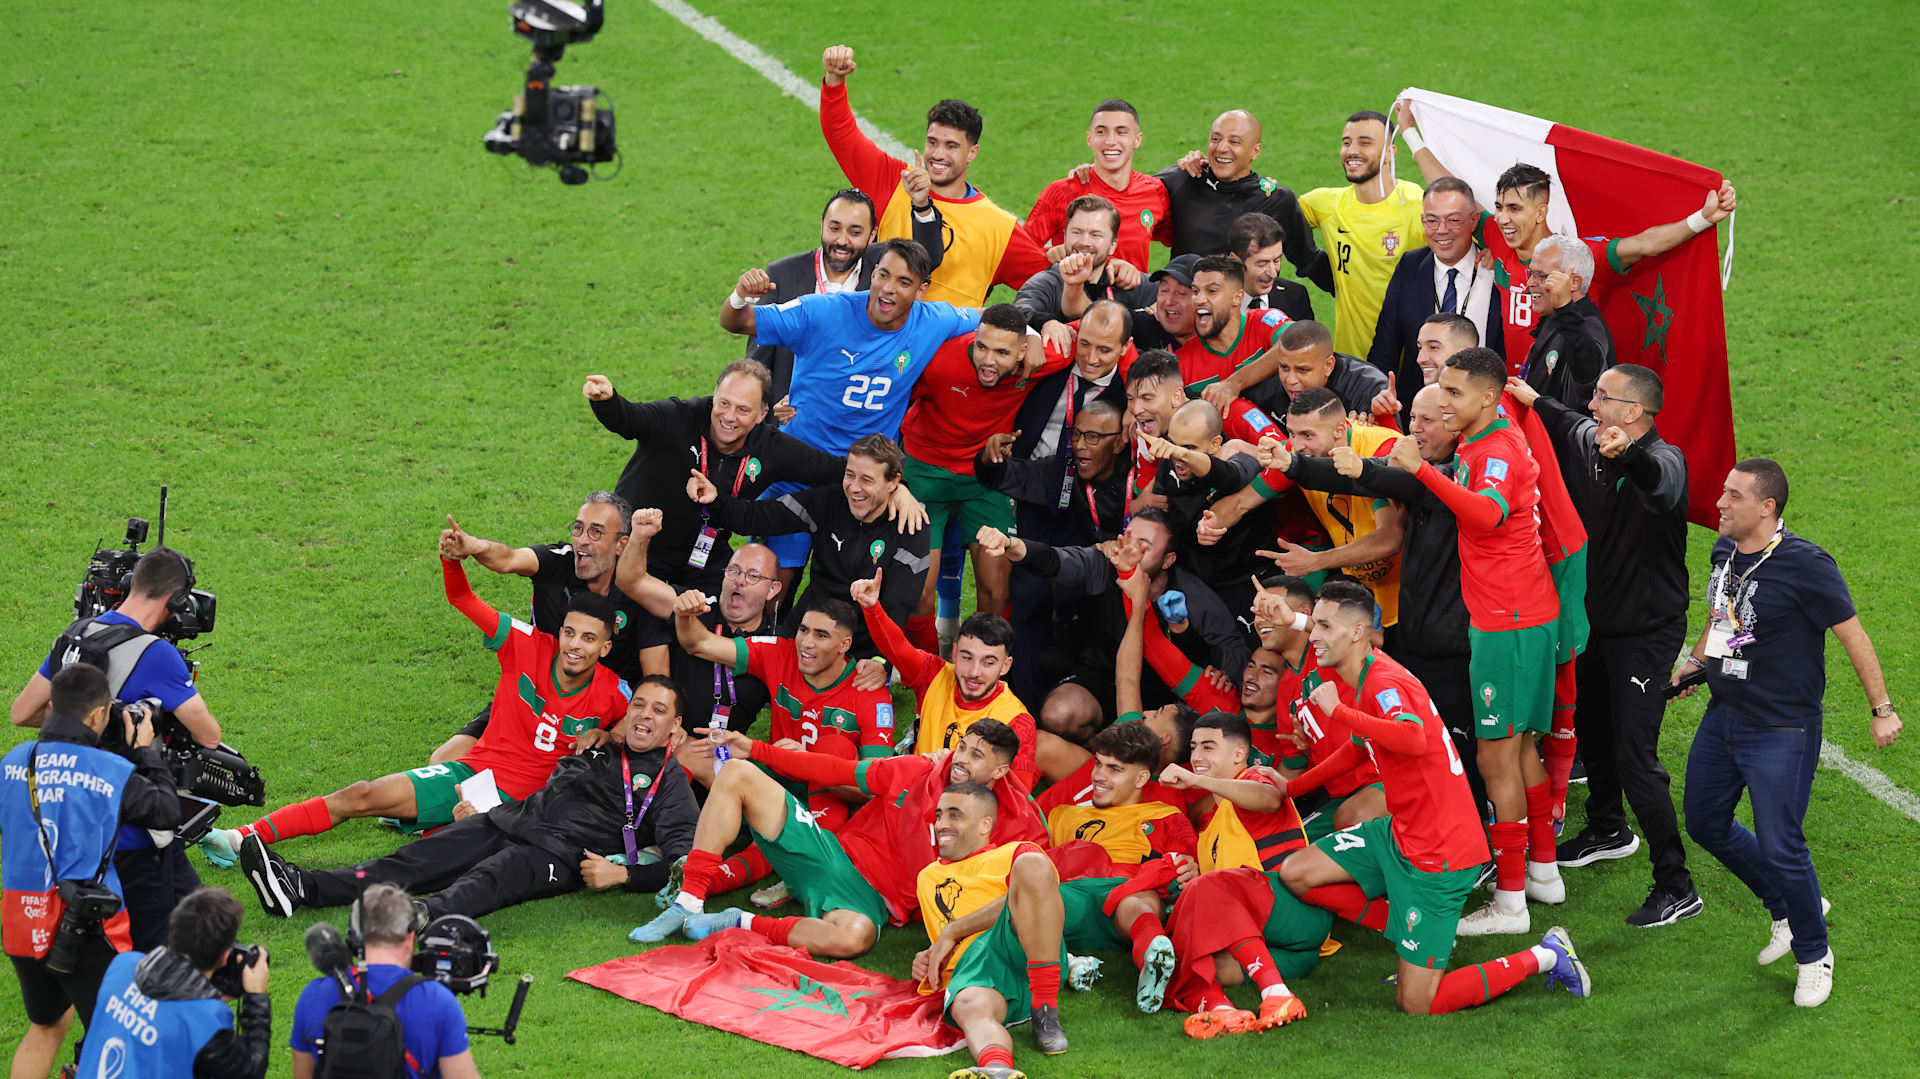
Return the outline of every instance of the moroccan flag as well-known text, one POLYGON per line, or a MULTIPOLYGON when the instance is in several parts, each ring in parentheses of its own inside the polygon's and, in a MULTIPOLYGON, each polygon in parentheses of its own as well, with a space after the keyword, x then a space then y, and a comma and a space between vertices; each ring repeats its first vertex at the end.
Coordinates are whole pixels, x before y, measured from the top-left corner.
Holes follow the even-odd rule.
MULTIPOLYGON (((1547 222, 1552 231, 1578 237, 1621 237, 1688 216, 1723 179, 1717 171, 1566 125, 1452 96, 1409 87, 1400 97, 1410 102, 1420 133, 1445 168, 1471 185, 1482 208, 1490 211, 1496 177, 1512 164, 1527 163, 1545 170, 1554 181, 1547 222)), ((1713 528, 1721 485, 1735 458, 1722 293, 1730 263, 1720 263, 1715 230, 1709 229, 1667 253, 1638 261, 1626 277, 1605 282, 1592 293, 1611 330, 1619 362, 1645 365, 1663 376, 1665 397, 1660 433, 1684 452, 1690 468, 1689 518, 1713 528)))
POLYGON ((918 994, 912 982, 896 980, 846 962, 828 964, 815 961, 802 950, 776 944, 748 930, 728 929, 694 945, 663 947, 570 972, 567 977, 685 1019, 860 1070, 888 1058, 937 1056, 965 1048, 961 1032, 942 1022, 943 996, 918 994))

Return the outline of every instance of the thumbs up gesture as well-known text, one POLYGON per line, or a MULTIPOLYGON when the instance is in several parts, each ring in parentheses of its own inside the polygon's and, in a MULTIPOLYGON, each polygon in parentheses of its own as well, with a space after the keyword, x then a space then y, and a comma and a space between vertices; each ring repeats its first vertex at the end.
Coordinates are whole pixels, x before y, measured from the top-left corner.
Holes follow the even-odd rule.
POLYGON ((913 209, 917 212, 925 212, 930 206, 932 186, 931 178, 925 167, 922 154, 918 151, 914 151, 912 165, 901 172, 901 182, 909 197, 913 209))

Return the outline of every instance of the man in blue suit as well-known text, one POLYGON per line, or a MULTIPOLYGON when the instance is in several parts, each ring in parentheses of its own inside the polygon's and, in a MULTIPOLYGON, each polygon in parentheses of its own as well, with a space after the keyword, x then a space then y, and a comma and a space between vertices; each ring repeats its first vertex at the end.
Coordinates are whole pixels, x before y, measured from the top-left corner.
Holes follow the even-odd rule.
POLYGON ((1412 396, 1423 383, 1418 361, 1418 331, 1427 318, 1437 313, 1459 313, 1469 318, 1480 332, 1480 344, 1502 353, 1503 343, 1492 270, 1478 265, 1479 252, 1473 241, 1480 214, 1470 187, 1456 177, 1444 177, 1430 185, 1424 196, 1422 219, 1428 244, 1402 255, 1389 282, 1368 361, 1387 374, 1398 375, 1397 385, 1408 388, 1401 393, 1400 423, 1404 430, 1412 396))

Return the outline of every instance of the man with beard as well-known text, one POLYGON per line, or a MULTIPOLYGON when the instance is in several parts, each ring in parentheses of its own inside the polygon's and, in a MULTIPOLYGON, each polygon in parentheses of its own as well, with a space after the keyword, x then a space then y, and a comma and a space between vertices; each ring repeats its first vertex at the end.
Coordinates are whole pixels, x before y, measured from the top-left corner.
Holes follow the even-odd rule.
POLYGON ((1201 258, 1194 266, 1194 311, 1196 335, 1177 350, 1186 395, 1206 399, 1225 416, 1233 400, 1244 397, 1262 409, 1286 399, 1270 381, 1275 370, 1274 347, 1283 329, 1292 323, 1280 310, 1253 311, 1244 307, 1244 268, 1237 260, 1220 254, 1201 258))
POLYGON ((1287 257, 1299 275, 1331 293, 1334 282, 1326 255, 1316 247, 1294 192, 1252 171, 1261 150, 1261 123, 1247 111, 1236 109, 1222 113, 1211 124, 1206 150, 1189 152, 1180 163, 1157 174, 1168 189, 1172 222, 1170 245, 1173 255, 1225 253, 1229 248, 1228 235, 1232 222, 1247 211, 1264 213, 1282 226, 1287 257))
POLYGON ((1358 357, 1369 356, 1389 279, 1402 254, 1425 244, 1421 186, 1403 178, 1389 187, 1381 168, 1393 155, 1385 114, 1369 110, 1352 113, 1343 128, 1339 150, 1347 186, 1317 188, 1300 196, 1300 207, 1308 223, 1321 229, 1335 281, 1337 335, 1334 346, 1337 351, 1358 357))
POLYGON ((884 240, 910 236, 908 177, 922 167, 930 180, 930 199, 940 207, 950 239, 931 281, 925 278, 927 299, 968 307, 980 307, 994 284, 1017 288, 1050 265, 1045 252, 1012 216, 967 181, 968 169, 977 153, 983 126, 979 111, 961 100, 944 99, 929 109, 923 148, 914 167, 885 153, 861 130, 848 98, 845 79, 857 68, 852 47, 837 45, 825 49, 819 113, 822 130, 830 150, 850 183, 870 196, 881 214, 877 235, 884 240))
MULTIPOLYGON (((1379 312, 1373 342, 1365 356, 1371 365, 1410 386, 1432 383, 1434 375, 1419 377, 1430 368, 1421 358, 1420 334, 1427 320, 1437 315, 1465 316, 1475 332, 1473 339, 1460 347, 1490 346, 1499 352, 1505 345, 1492 269, 1480 266, 1480 249, 1473 243, 1479 214, 1470 186, 1456 177, 1436 179, 1424 194, 1421 222, 1426 245, 1407 249, 1394 265, 1379 312)), ((1407 419, 1404 407, 1400 418, 1403 426, 1407 419)))
POLYGON ((1035 325, 1047 326, 1079 320, 1093 301, 1117 299, 1127 303, 1146 302, 1152 290, 1138 268, 1114 257, 1120 222, 1119 212, 1110 202, 1097 196, 1084 196, 1069 204, 1067 212, 1065 255, 1056 265, 1033 276, 1021 286, 1015 301, 1035 325))
POLYGON ((1265 214, 1254 212, 1237 217, 1230 228, 1228 253, 1240 260, 1244 268, 1244 306, 1249 310, 1278 310, 1295 320, 1310 320, 1314 318, 1310 294, 1303 284, 1280 277, 1280 268, 1284 258, 1284 232, 1278 223, 1265 214))
MULTIPOLYGON (((1066 435, 1079 411, 1098 399, 1122 408, 1125 404, 1125 369, 1138 355, 1130 339, 1135 323, 1134 315, 1121 302, 1102 300, 1091 305, 1079 322, 1063 327, 1070 343, 1063 351, 1072 355, 1074 363, 1067 369, 1034 381, 1010 427, 999 428, 1014 433, 1011 443, 1012 456, 1024 460, 1042 460, 1070 450, 1066 435)), ((1023 530, 1035 522, 1022 521, 1023 530)))
POLYGON ((1061 260, 1071 253, 1071 237, 1065 231, 1073 212, 1071 207, 1084 197, 1097 196, 1112 204, 1120 216, 1115 255, 1142 272, 1148 265, 1150 241, 1168 229, 1168 199, 1165 186, 1155 177, 1133 170, 1134 157, 1143 137, 1137 112, 1130 103, 1117 98, 1100 102, 1091 115, 1085 142, 1093 154, 1092 164, 1048 185, 1038 197, 1021 227, 1047 250, 1049 259, 1061 260))
MULTIPOLYGON (((1244 489, 1260 470, 1245 441, 1226 447, 1221 417, 1206 400, 1185 402, 1173 415, 1166 438, 1148 437, 1147 454, 1162 464, 1155 479, 1155 491, 1164 497, 1178 537, 1177 546, 1186 569, 1200 577, 1236 617, 1244 620, 1253 600, 1250 575, 1257 562, 1256 552, 1271 535, 1268 514, 1258 511, 1248 514, 1213 543, 1204 545, 1197 541, 1195 529, 1210 504, 1244 489)), ((1277 434, 1277 429, 1261 415, 1267 430, 1277 434)))
POLYGON ((1175 350, 1195 336, 1193 308, 1193 268, 1201 256, 1191 254, 1173 257, 1166 265, 1148 277, 1155 290, 1151 304, 1133 309, 1133 344, 1141 352, 1158 349, 1175 350))
MULTIPOLYGON (((884 248, 873 244, 879 219, 872 199, 856 188, 846 188, 831 195, 821 215, 821 245, 768 263, 766 271, 775 288, 760 300, 764 304, 777 305, 803 295, 868 289, 872 270, 884 248)), ((925 198, 932 184, 924 169, 913 169, 903 179, 916 206, 911 218, 911 238, 922 245, 937 264, 944 249, 944 223, 938 208, 925 198)), ((774 381, 768 404, 785 398, 791 384, 793 351, 779 346, 759 346, 748 355, 768 367, 774 381)))

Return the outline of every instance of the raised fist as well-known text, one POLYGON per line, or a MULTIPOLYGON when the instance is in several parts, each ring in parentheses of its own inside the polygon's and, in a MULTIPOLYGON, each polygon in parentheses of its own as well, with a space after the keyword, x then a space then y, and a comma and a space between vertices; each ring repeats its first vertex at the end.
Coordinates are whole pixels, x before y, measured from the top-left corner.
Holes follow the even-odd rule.
POLYGON ((822 59, 825 84, 829 86, 839 86, 844 84, 846 77, 855 71, 857 67, 852 46, 836 45, 827 48, 823 53, 822 59))
POLYGON ((631 523, 631 532, 634 539, 647 540, 659 533, 663 522, 663 510, 656 508, 641 508, 634 511, 631 523))
POLYGON ((1351 479, 1356 479, 1362 474, 1363 462, 1359 454, 1346 444, 1334 448, 1330 456, 1335 469, 1341 476, 1351 479))
POLYGON ((737 281, 735 290, 743 299, 752 300, 768 294, 774 290, 774 284, 763 268, 755 268, 744 272, 737 281))
POLYGON ((1394 441, 1390 459, 1391 465, 1411 473, 1417 473, 1423 462, 1416 440, 1410 436, 1401 436, 1394 441))
POLYGON ((601 375, 589 375, 585 381, 583 388, 583 395, 590 401, 603 401, 608 400, 614 395, 614 388, 609 379, 601 375))

